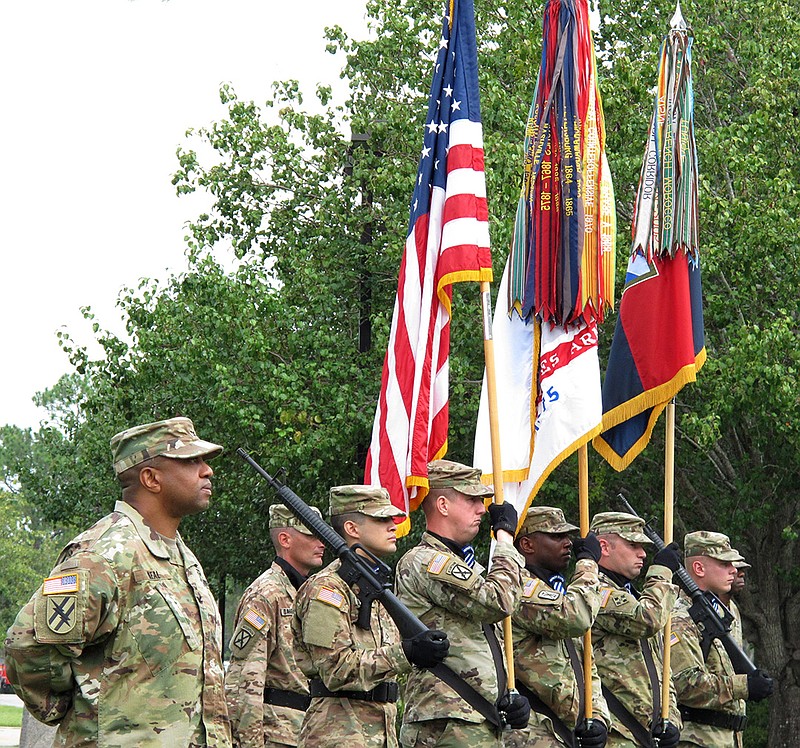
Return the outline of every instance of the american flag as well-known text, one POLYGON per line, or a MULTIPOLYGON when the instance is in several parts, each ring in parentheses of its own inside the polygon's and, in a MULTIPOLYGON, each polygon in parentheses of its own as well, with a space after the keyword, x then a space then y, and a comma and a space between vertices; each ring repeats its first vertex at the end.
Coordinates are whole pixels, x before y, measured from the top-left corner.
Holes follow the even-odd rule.
MULTIPOLYGON (((418 506, 428 489, 427 462, 442 457, 447 449, 449 383, 450 315, 453 283, 465 281, 491 281, 492 276, 477 69, 477 53, 473 0, 454 0, 451 17, 445 16, 433 77, 416 182, 411 202, 408 233, 401 265, 391 331, 383 369, 381 387, 365 471, 365 483, 386 487, 394 504, 407 513, 418 506)), ((409 528, 408 520, 398 530, 401 535, 409 528)))
POLYGON ((79 591, 79 583, 77 575, 73 574, 68 574, 48 578, 44 580, 42 594, 46 595, 71 593, 79 591))

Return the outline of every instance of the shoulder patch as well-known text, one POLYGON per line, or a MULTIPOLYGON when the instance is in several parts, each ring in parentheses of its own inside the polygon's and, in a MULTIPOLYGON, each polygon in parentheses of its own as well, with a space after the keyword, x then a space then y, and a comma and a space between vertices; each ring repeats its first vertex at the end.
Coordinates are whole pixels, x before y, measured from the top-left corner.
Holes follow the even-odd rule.
POLYGON ((671 646, 677 644, 680 640, 681 642, 680 636, 673 630, 671 631, 670 640, 670 644, 671 646))
POLYGON ((257 613, 254 609, 250 608, 244 617, 244 620, 251 625, 257 630, 259 631, 264 628, 267 622, 261 615, 257 613))
POLYGON ((467 581, 472 575, 472 569, 468 566, 456 563, 450 566, 447 573, 460 581, 467 581))
POLYGON ((239 630, 235 632, 231 640, 230 645, 235 654, 244 655, 255 635, 253 631, 247 626, 243 625, 239 630))
POLYGON ((321 586, 318 591, 315 599, 334 607, 341 609, 344 602, 344 597, 339 593, 329 587, 321 586))
POLYGON ((534 592, 539 585, 541 580, 532 578, 527 580, 523 589, 522 598, 531 598, 534 592))
POLYGON ((47 578, 43 581, 42 590, 42 594, 46 596, 53 595, 61 595, 79 592, 79 578, 77 574, 62 574, 47 578))
POLYGON ((601 598, 600 607, 605 609, 613 592, 613 588, 606 587, 601 589, 600 594, 601 598))
POLYGON ((450 557, 446 554, 442 553, 437 553, 430 561, 427 568, 428 573, 435 575, 440 574, 446 565, 450 557))
POLYGON ((542 600, 553 601, 559 600, 562 594, 552 589, 542 589, 537 593, 537 598, 542 600))

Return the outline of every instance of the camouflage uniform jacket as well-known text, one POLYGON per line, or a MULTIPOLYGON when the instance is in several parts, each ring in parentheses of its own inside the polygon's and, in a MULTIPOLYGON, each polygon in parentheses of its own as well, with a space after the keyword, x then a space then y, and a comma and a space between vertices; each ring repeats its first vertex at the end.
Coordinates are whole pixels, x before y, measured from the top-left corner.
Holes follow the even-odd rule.
MULTIPOLYGON (((356 595, 337 573, 341 563, 337 560, 307 580, 300 588, 295 599, 295 613, 292 623, 298 665, 309 679, 319 678, 330 691, 344 690, 367 691, 410 671, 411 667, 403 652, 399 632, 382 605, 376 601, 372 606, 370 631, 355 626, 361 604, 356 595)), ((395 721, 398 713, 395 704, 343 698, 314 697, 302 723, 299 744, 307 748, 340 747, 345 744, 350 748, 398 748, 395 721)))
MULTIPOLYGON (((631 594, 601 570, 599 576, 601 587, 601 605, 592 630, 595 660, 602 683, 643 726, 649 728, 654 716, 653 694, 642 647, 645 638, 658 670, 659 692, 662 674, 661 632, 677 597, 678 588, 671 583, 672 574, 668 568, 653 564, 647 571, 644 588, 639 598, 631 594)), ((675 699, 674 687, 670 686, 670 721, 680 727, 681 723, 675 699)), ((632 733, 613 716, 614 723, 609 735, 611 745, 614 731, 633 742, 632 733)))
MULTIPOLYGON (((748 694, 746 674, 735 674, 728 655, 719 641, 714 639, 705 662, 702 655, 700 632, 688 612, 691 601, 682 591, 673 611, 671 661, 673 677, 679 703, 691 707, 709 709, 733 715, 745 715, 745 700, 748 694)), ((711 748, 741 746, 741 733, 687 720, 681 734, 681 741, 711 748)), ((742 643, 733 626, 731 631, 738 644, 742 643)))
POLYGON ((106 746, 140 748, 151 746, 231 746, 230 730, 224 698, 220 616, 200 564, 178 536, 176 548, 183 559, 183 566, 172 562, 166 542, 146 525, 140 514, 127 502, 117 501, 114 511, 65 546, 50 577, 19 613, 6 638, 6 659, 16 690, 34 716, 47 724, 59 724, 55 746, 106 746))
MULTIPOLYGON (((519 607, 513 617, 515 671, 518 680, 534 692, 572 729, 581 717, 580 706, 583 696, 565 643, 565 639, 580 637, 591 628, 600 607, 600 588, 597 564, 591 560, 578 560, 572 580, 565 594, 558 593, 545 581, 527 571, 523 572, 524 585, 519 607)), ((607 726, 612 723, 603 694, 596 666, 592 664, 592 695, 594 716, 603 720, 607 726)), ((542 724, 555 736, 550 720, 532 711, 530 725, 542 724)), ((582 640, 574 639, 578 653, 582 653, 582 640)))
MULTIPOLYGON (((480 564, 470 568, 451 550, 431 534, 424 533, 420 544, 405 554, 398 563, 396 573, 396 588, 399 599, 430 628, 444 630, 451 642, 446 664, 493 704, 498 700, 505 683, 498 683, 498 672, 482 624, 494 624, 513 613, 522 590, 522 571, 525 560, 511 544, 496 543, 491 571, 483 578, 480 564)), ((404 723, 442 718, 455 718, 475 723, 482 723, 485 719, 448 686, 427 670, 414 669, 408 678, 405 694, 404 723)), ((502 648, 502 633, 496 625, 498 639, 502 648)))
POLYGON ((274 563, 247 588, 240 601, 235 618, 235 626, 230 645, 231 658, 226 677, 226 694, 231 720, 234 744, 238 748, 264 748, 265 742, 296 746, 304 712, 300 710, 264 703, 264 688, 273 688, 308 695, 308 681, 299 671, 295 658, 293 633, 291 628, 296 590, 286 573, 278 563, 274 563))

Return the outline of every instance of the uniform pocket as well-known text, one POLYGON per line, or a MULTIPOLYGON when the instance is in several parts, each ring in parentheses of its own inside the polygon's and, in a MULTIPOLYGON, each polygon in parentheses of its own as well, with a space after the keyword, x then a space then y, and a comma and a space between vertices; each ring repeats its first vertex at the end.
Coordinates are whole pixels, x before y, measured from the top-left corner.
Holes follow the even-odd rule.
POLYGON ((164 582, 136 585, 128 613, 125 617, 124 631, 119 631, 115 641, 113 658, 121 663, 139 670, 132 658, 140 657, 143 666, 153 678, 190 651, 199 648, 200 642, 191 622, 176 596, 164 582))

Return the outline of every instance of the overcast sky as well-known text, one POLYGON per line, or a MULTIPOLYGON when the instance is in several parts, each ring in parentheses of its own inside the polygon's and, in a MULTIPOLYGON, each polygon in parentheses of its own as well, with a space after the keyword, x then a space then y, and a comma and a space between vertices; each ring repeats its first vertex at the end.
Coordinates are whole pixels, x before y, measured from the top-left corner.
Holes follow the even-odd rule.
POLYGON ((3 357, 0 384, 0 423, 36 427, 44 414, 32 404, 33 394, 53 385, 70 367, 56 340, 56 331, 64 327, 79 343, 88 344, 94 339, 79 307, 91 306, 102 326, 121 332, 122 328, 115 302, 121 288, 136 285, 140 277, 164 278, 184 268, 184 224, 201 210, 199 198, 178 198, 169 180, 177 165, 175 152, 188 128, 202 126, 225 115, 218 96, 219 84, 230 81, 240 97, 265 102, 272 81, 296 77, 310 94, 318 81, 336 85, 343 61, 324 52, 323 28, 337 23, 358 39, 366 36, 365 0, 305 0, 301 3, 257 0, 5 0, 0 5, 0 77, 2 81, 0 224, 0 353, 3 357))

